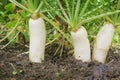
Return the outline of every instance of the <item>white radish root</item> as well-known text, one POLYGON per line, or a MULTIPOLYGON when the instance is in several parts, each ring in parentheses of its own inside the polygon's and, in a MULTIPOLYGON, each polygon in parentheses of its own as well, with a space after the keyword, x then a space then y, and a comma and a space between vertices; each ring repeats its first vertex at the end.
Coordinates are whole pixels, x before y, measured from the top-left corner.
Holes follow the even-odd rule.
POLYGON ((109 23, 108 23, 104 24, 104 25, 100 30, 97 35, 96 40, 94 44, 93 52, 92 59, 102 63, 105 63, 106 57, 111 44, 115 29, 113 25, 109 23))
POLYGON ((29 58, 31 62, 40 63, 41 63, 42 60, 44 60, 45 46, 46 35, 45 28, 45 24, 42 18, 38 18, 38 19, 33 20, 35 19, 30 19, 29 21, 29 25, 30 37, 30 41, 29 54, 29 58))
POLYGON ((86 29, 83 27, 79 27, 81 28, 76 31, 71 31, 71 35, 73 40, 74 46, 74 55, 75 59, 80 60, 82 60, 84 62, 90 62, 91 60, 90 48, 90 44, 88 38, 86 29))

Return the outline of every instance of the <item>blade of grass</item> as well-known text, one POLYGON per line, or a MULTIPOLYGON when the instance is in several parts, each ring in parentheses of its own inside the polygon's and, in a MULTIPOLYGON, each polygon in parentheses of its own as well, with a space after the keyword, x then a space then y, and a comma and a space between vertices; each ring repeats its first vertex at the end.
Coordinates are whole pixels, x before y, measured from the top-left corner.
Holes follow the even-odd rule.
POLYGON ((59 45, 54 54, 55 56, 57 53, 57 51, 58 53, 61 48, 61 43, 59 41, 59 45))
POLYGON ((75 11, 75 18, 77 18, 79 14, 80 8, 80 1, 82 0, 77 0, 77 3, 75 11))
POLYGON ((104 13, 100 15, 91 17, 83 20, 77 25, 80 25, 87 22, 97 19, 98 19, 102 17, 110 15, 115 14, 120 12, 120 10, 116 10, 118 11, 104 13))
POLYGON ((49 12, 47 12, 49 16, 50 16, 53 21, 54 17, 50 12, 49 12))
POLYGON ((35 9, 38 8, 40 1, 41 0, 34 0, 33 2, 35 9))
POLYGON ((16 1, 14 0, 8 0, 19 7, 24 10, 28 11, 28 12, 33 14, 34 12, 31 10, 25 7, 16 1))
POLYGON ((104 4, 97 7, 88 12, 83 15, 82 14, 82 18, 84 16, 86 16, 92 13, 93 12, 94 12, 99 9, 108 4, 108 2, 104 3, 104 4))
POLYGON ((87 7, 90 1, 91 0, 87 0, 83 8, 82 9, 81 13, 80 11, 80 16, 84 14, 87 7))
POLYGON ((59 6, 64 16, 67 20, 69 19, 65 11, 60 2, 60 0, 57 0, 59 6))
POLYGON ((64 40, 62 39, 61 45, 60 56, 61 57, 63 52, 64 44, 64 40))
POLYGON ((77 0, 76 5, 77 3, 75 10, 74 16, 72 17, 75 17, 71 20, 72 24, 72 27, 76 27, 79 21, 80 21, 79 17, 80 9, 80 4, 81 0, 77 0))
POLYGON ((65 2, 67 9, 68 15, 70 19, 71 17, 71 13, 69 4, 68 0, 65 0, 65 2))
POLYGON ((115 25, 115 24, 111 19, 110 17, 106 16, 106 19, 111 23, 115 25))
POLYGON ((70 14, 72 15, 71 18, 72 16, 71 20, 75 19, 74 18, 74 12, 75 6, 74 8, 75 2, 76 1, 72 0, 72 4, 71 2, 72 6, 72 10, 71 8, 72 13, 70 14))
POLYGON ((41 7, 42 7, 43 3, 44 2, 41 2, 38 7, 35 11, 35 13, 38 13, 39 12, 41 7))
MULTIPOLYGON (((119 10, 120 8, 120 0, 118 0, 117 9, 115 10, 119 10)), ((114 19, 115 17, 115 21, 116 23, 119 13, 116 13, 114 19)))
POLYGON ((30 9, 34 11, 36 10, 34 5, 33 4, 33 0, 27 0, 28 3, 27 3, 30 9))

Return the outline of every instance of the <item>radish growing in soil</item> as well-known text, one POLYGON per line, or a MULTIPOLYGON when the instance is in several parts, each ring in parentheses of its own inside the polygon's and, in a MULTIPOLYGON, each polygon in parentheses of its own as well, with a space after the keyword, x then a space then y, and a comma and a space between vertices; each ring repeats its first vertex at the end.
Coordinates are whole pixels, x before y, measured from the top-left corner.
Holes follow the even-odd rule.
MULTIPOLYGON (((91 21, 102 17, 108 15, 114 14, 120 12, 120 11, 116 11, 104 13, 96 16, 97 15, 90 17, 89 18, 89 14, 95 11, 100 7, 102 6, 98 6, 98 8, 96 8, 88 12, 85 12, 90 1, 91 0, 88 0, 86 1, 84 6, 79 5, 81 4, 81 0, 71 0, 71 2, 67 0, 62 0, 64 1, 58 0, 56 0, 58 5, 60 9, 59 14, 57 10, 56 12, 53 7, 51 7, 49 3, 48 4, 47 0, 45 0, 45 2, 48 8, 52 9, 50 10, 54 10, 54 11, 57 15, 61 19, 66 23, 69 25, 67 27, 69 28, 68 31, 70 34, 71 32, 72 41, 73 39, 74 55, 75 59, 80 60, 84 61, 82 62, 87 62, 91 61, 91 57, 90 44, 87 36, 88 36, 86 29, 82 26, 85 23, 89 21, 91 21), (62 5, 65 4, 64 6, 62 5), (88 16, 87 18, 85 17, 88 16), (70 32, 69 31, 70 29, 70 32)), ((67 26, 63 26, 65 27, 67 26)))
MULTIPOLYGON (((68 15, 67 14, 64 10, 62 5, 61 4, 60 0, 56 0, 58 4, 58 6, 59 6, 61 10, 63 15, 64 15, 64 17, 58 14, 56 13, 58 12, 55 12, 57 15, 58 16, 68 24, 69 28, 72 27, 74 28, 72 29, 75 29, 75 27, 79 27, 80 28, 75 30, 71 30, 71 34, 73 39, 74 45, 73 43, 74 47, 74 53, 75 51, 74 55, 75 59, 81 60, 84 61, 90 61, 90 57, 91 59, 90 54, 90 46, 89 41, 87 36, 87 32, 85 28, 80 25, 78 25, 79 20, 79 16, 78 18, 80 11, 80 7, 79 9, 80 5, 80 0, 77 1, 77 3, 76 8, 73 6, 71 7, 75 9, 75 13, 73 9, 72 8, 72 12, 70 12, 70 6, 68 6, 69 4, 68 0, 65 0, 65 4, 67 5, 68 15), (75 21, 76 19, 76 23, 75 21)), ((48 1, 45 1, 46 4, 50 9, 55 10, 46 2, 48 1)), ((73 0, 72 0, 73 4, 74 5, 75 1, 73 0)), ((86 4, 87 5, 89 1, 90 0, 88 0, 86 4)), ((84 10, 83 10, 81 15, 83 14, 84 10)))
POLYGON ((35 19, 31 18, 29 21, 29 25, 30 35, 30 42, 29 57, 30 61, 33 62, 41 63, 42 60, 44 60, 45 44, 45 40, 46 36, 45 27, 44 20, 41 18, 35 19))
POLYGON ((90 44, 88 38, 87 32, 85 28, 83 27, 80 28, 76 31, 71 31, 71 35, 73 39, 74 43, 74 57, 79 60, 86 61, 90 61, 90 55, 91 57, 90 52, 90 44))
POLYGON ((15 0, 8 0, 11 2, 24 10, 29 11, 27 12, 31 13, 31 18, 29 20, 29 28, 30 38, 30 42, 29 47, 30 45, 29 50, 29 58, 31 62, 40 63, 41 63, 42 60, 44 60, 45 46, 46 34, 45 29, 45 25, 44 21, 40 16, 39 12, 41 7, 43 3, 41 0, 41 2, 38 0, 30 0, 26 1, 24 0, 24 1, 26 4, 27 8, 22 5, 15 0))
MULTIPOLYGON (((98 33, 96 39, 95 43, 94 44, 93 52, 92 59, 98 61, 102 63, 105 63, 109 48, 110 48, 112 41, 115 30, 117 26, 120 26, 120 18, 119 13, 116 13, 116 14, 109 16, 106 17, 107 21, 110 21, 106 23, 105 23, 98 33)), ((119 10, 120 8, 120 0, 118 0, 116 7, 117 5, 116 9, 115 7, 114 10, 119 10)))
POLYGON ((115 29, 114 26, 110 23, 105 23, 104 25, 100 30, 97 35, 96 40, 94 44, 94 46, 92 58, 94 60, 96 60, 103 63, 105 62, 108 51, 111 44, 115 29))

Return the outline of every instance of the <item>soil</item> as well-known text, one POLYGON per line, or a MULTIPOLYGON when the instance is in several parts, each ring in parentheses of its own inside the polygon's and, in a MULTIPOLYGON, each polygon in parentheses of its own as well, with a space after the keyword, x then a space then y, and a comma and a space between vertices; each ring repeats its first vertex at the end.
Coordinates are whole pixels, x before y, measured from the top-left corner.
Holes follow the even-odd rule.
POLYGON ((120 80, 120 49, 116 47, 112 47, 109 51, 105 65, 96 61, 92 62, 84 62, 73 59, 75 58, 69 54, 67 49, 63 49, 63 53, 62 56, 56 55, 55 57, 54 54, 57 47, 55 46, 50 46, 46 48, 45 59, 41 64, 33 63, 30 62, 28 58, 28 54, 21 54, 27 51, 29 49, 22 45, 17 45, 13 47, 9 47, 0 50, 0 80, 120 80))

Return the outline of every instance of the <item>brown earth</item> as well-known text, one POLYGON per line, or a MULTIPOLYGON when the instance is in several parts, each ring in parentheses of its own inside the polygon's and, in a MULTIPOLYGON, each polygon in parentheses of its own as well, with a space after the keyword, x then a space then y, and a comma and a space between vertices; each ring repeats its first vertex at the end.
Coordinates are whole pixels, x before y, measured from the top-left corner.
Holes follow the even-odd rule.
POLYGON ((25 54, 19 55, 22 53, 28 51, 28 48, 27 48, 23 46, 17 45, 13 47, 9 47, 0 50, 0 80, 120 80, 120 49, 116 47, 114 48, 113 46, 109 51, 109 53, 105 64, 102 64, 95 61, 94 62, 84 63, 80 61, 73 59, 75 58, 70 55, 67 55, 68 50, 67 49, 63 49, 63 53, 61 57, 57 55, 55 56, 54 57, 54 53, 57 47, 55 46, 51 46, 46 49, 46 53, 45 60, 40 64, 33 63, 29 62, 28 55, 29 54, 25 54))

